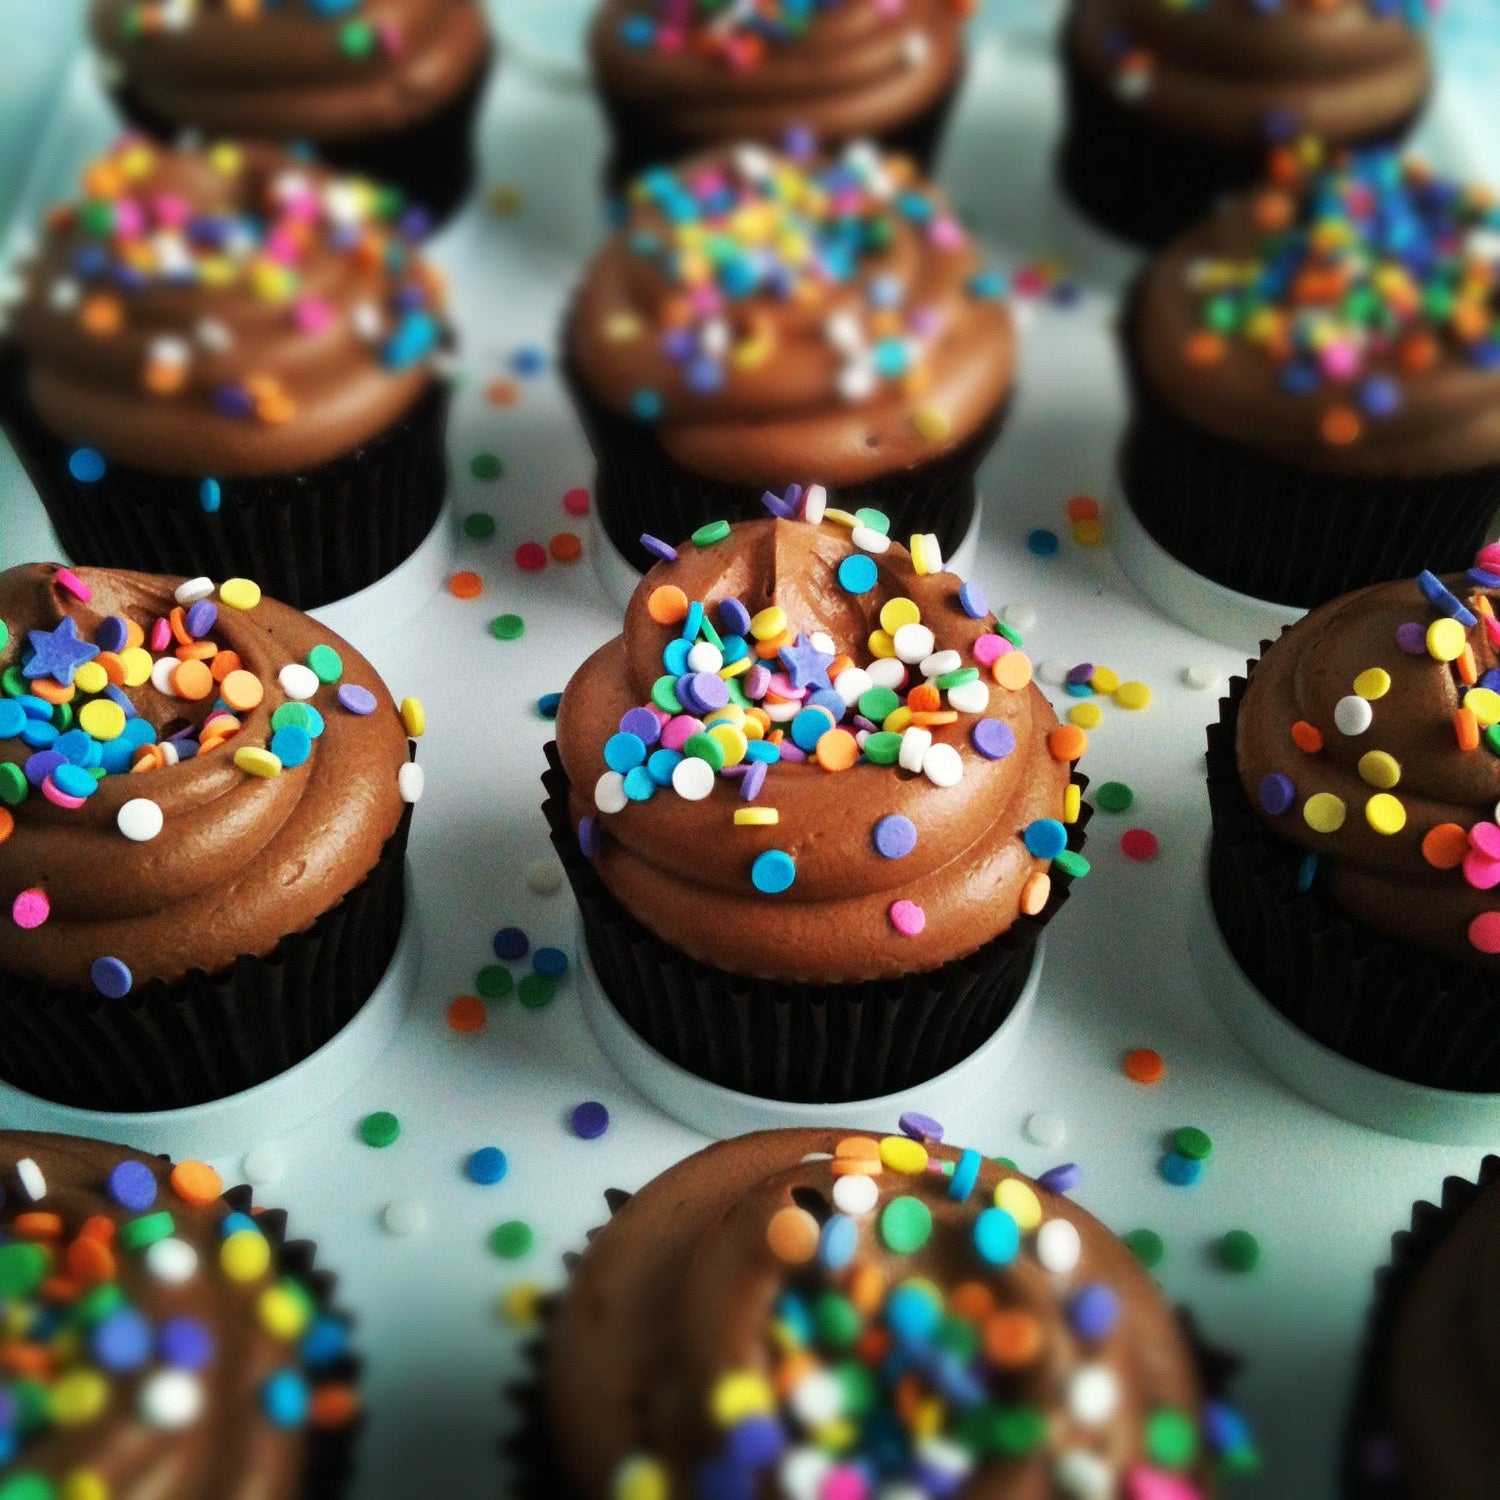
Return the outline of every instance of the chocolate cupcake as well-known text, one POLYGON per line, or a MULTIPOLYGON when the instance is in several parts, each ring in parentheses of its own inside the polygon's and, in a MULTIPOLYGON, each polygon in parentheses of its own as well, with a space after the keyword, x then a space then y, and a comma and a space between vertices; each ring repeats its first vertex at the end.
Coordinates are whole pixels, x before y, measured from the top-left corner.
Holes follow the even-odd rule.
POLYGON ((751 6, 725 0, 603 0, 588 38, 592 71, 613 140, 609 177, 616 188, 644 170, 710 149, 747 143, 776 146, 796 137, 815 139, 831 150, 863 138, 911 156, 930 172, 964 69, 963 24, 972 0, 906 0, 894 6, 881 0, 776 0, 751 6))
POLYGON ((1256 598, 1306 608, 1370 582, 1466 567, 1500 504, 1500 352, 1495 303, 1500 282, 1500 220, 1489 195, 1434 176, 1392 155, 1343 156, 1241 199, 1179 240, 1150 266, 1135 289, 1123 334, 1133 410, 1121 457, 1121 478, 1131 510, 1158 544, 1200 575, 1256 598))
POLYGON ((1424 29, 1437 0, 1330 0, 1317 4, 1266 3, 1262 0, 1197 0, 1191 4, 1167 4, 1160 0, 1074 0, 1060 40, 1068 116, 1060 156, 1061 182, 1075 204, 1106 231, 1146 247, 1157 248, 1209 212, 1220 195, 1258 182, 1271 151, 1305 149, 1311 139, 1336 148, 1397 144, 1405 137, 1429 98, 1433 69, 1424 29))
POLYGON ((169 15, 149 0, 91 0, 91 33, 116 104, 130 124, 169 144, 185 132, 310 146, 331 165, 394 188, 436 220, 446 219, 467 197, 475 173, 474 125, 489 69, 491 43, 479 0, 368 0, 247 6, 220 0, 186 0, 169 15))
POLYGON ((416 251, 405 223, 374 190, 263 145, 168 151, 129 137, 83 171, 79 198, 50 212, 0 349, 0 416, 72 562, 159 572, 255 577, 271 595, 304 609, 348 595, 388 573, 413 552, 436 523, 446 484, 444 433, 448 393, 437 364, 448 341, 441 276, 416 251))
POLYGON ((1255 1462, 1244 1419, 1204 1387, 1189 1339, 1130 1250, 1061 1192, 1067 1168, 1049 1185, 933 1139, 852 1137, 829 1129, 782 1129, 717 1143, 662 1174, 621 1206, 577 1263, 552 1317, 541 1374, 542 1410, 521 1450, 525 1500, 599 1500, 622 1495, 1147 1495, 1200 1500, 1218 1493, 1215 1473, 1255 1462))
POLYGON ((0 1010, 0 1078, 33 1094, 85 1109, 150 1110, 183 1107, 240 1091, 280 1073, 328 1042, 363 1005, 385 972, 400 935, 409 808, 422 790, 407 734, 422 732, 418 704, 395 705, 368 661, 335 635, 239 578, 222 584, 32 564, 0 574, 0 1010))
POLYGON ((975 473, 995 439, 1012 387, 1016 343, 1003 278, 987 269, 939 190, 923 182, 905 162, 857 145, 832 162, 799 162, 747 148, 704 157, 674 173, 652 172, 632 186, 626 220, 586 273, 564 331, 567 375, 597 461, 596 512, 612 545, 642 572, 651 562, 638 540, 642 531, 672 541, 713 520, 758 515, 760 498, 812 472, 822 475, 834 504, 851 511, 870 505, 886 513, 896 533, 932 532, 951 556, 975 516, 975 473))
POLYGON ((248 1188, 225 1193, 217 1173, 199 1161, 174 1164, 120 1147, 68 1136, 0 1131, 0 1404, 0 1493, 16 1497, 150 1496, 154 1500, 239 1500, 335 1500, 347 1487, 360 1410, 348 1320, 332 1307, 334 1278, 314 1268, 314 1246, 286 1240, 284 1213, 253 1210, 248 1188))
POLYGON ((1500 556, 1487 551, 1471 574, 1376 585, 1322 606, 1268 647, 1245 681, 1236 678, 1209 735, 1208 778, 1213 825, 1209 888, 1218 925, 1244 974, 1274 1007, 1309 1036, 1357 1063, 1418 1084, 1472 1092, 1500 1092, 1500 830, 1494 821, 1500 793, 1500 631, 1494 607, 1500 591, 1500 556))
POLYGON ((1377 1274, 1375 1300, 1346 1436, 1341 1489, 1342 1500, 1454 1500, 1486 1494, 1493 1488, 1494 1466, 1490 1397, 1496 1393, 1492 1352, 1500 1343, 1492 1292, 1500 1275, 1500 1157, 1485 1158, 1476 1182, 1453 1176, 1444 1181, 1440 1203, 1420 1202, 1413 1207, 1409 1228, 1393 1236, 1391 1262, 1377 1274))
POLYGON ((1059 726, 1013 636, 999 633, 977 588, 927 566, 925 539, 913 538, 917 560, 879 531, 880 518, 826 510, 817 486, 807 493, 803 518, 720 525, 651 570, 633 595, 622 633, 576 671, 562 697, 546 783, 552 835, 580 905, 589 955, 608 1000, 651 1047, 705 1079, 751 1094, 813 1103, 875 1097, 919 1084, 960 1062, 993 1034, 1015 1005, 1031 971, 1037 938, 1088 863, 1079 855, 1084 820, 1069 766, 1087 743, 1080 729, 1059 726))

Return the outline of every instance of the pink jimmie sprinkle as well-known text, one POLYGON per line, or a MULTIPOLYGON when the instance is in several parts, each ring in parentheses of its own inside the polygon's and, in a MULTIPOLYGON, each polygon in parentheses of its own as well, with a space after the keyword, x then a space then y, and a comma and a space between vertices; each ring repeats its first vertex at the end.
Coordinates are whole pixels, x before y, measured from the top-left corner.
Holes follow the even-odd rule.
POLYGON ((925 929, 926 919, 924 909, 910 900, 898 900, 890 906, 889 914, 892 924, 898 932, 906 936, 917 936, 925 929))
POLYGON ((94 592, 75 572, 65 567, 60 567, 55 575, 55 584, 83 602, 91 601, 94 592))
POLYGON ((37 887, 22 891, 15 899, 12 908, 12 916, 16 925, 24 929, 34 929, 44 924, 50 915, 50 903, 45 892, 37 887))

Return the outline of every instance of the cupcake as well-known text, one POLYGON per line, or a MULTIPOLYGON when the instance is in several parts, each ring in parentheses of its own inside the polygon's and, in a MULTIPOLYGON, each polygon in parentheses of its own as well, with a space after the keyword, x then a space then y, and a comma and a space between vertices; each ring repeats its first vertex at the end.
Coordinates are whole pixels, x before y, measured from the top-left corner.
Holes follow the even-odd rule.
POLYGON ((567 375, 597 462, 596 512, 613 547, 643 572, 651 560, 637 541, 643 531, 672 542, 711 520, 759 515, 759 498, 813 471, 822 475, 837 507, 881 509, 899 534, 932 532, 951 556, 974 518, 976 470, 995 439, 1012 387, 1016 343, 1002 277, 986 269, 940 191, 920 179, 908 163, 861 145, 832 161, 796 161, 747 147, 701 158, 677 172, 651 172, 632 186, 626 220, 588 269, 564 331, 567 375))
POLYGON ((129 137, 84 169, 78 199, 49 213, 0 346, 0 416, 72 562, 150 571, 254 577, 275 597, 305 609, 345 596, 387 574, 414 551, 436 522, 446 483, 444 432, 448 394, 436 364, 448 340, 441 277, 415 250, 407 223, 373 190, 266 146, 169 151, 129 137))
POLYGON ((1495 821, 1500 792, 1499 549, 1488 549, 1470 574, 1373 585, 1317 609, 1267 648, 1244 680, 1236 679, 1209 736, 1208 781, 1213 824, 1209 880, 1214 913, 1229 948, 1248 979, 1294 1025, 1335 1052, 1382 1073, 1419 1084, 1471 1092, 1500 1092, 1500 830, 1495 821))
POLYGON ((1088 864, 1080 855, 1084 820, 1069 768, 1087 744, 1080 729, 1060 726, 1012 632, 996 625, 978 588, 932 566, 932 538, 913 537, 914 555, 888 539, 875 512, 860 519, 828 508, 814 485, 799 515, 711 528, 654 567, 634 592, 621 635, 589 657, 564 690, 549 758, 547 819, 582 913, 588 955, 609 1002, 651 1047, 704 1079, 758 1096, 823 1103, 875 1097, 915 1086, 955 1065, 991 1036, 1014 1007, 1032 969, 1037 939, 1088 864))
POLYGON ((1134 408, 1121 455, 1121 478, 1131 510, 1158 544, 1190 569, 1233 590, 1287 606, 1308 607, 1370 582, 1466 567, 1500 504, 1500 329, 1495 316, 1500 273, 1500 216, 1490 195, 1437 177, 1388 153, 1335 157, 1244 197, 1184 236, 1152 263, 1135 289, 1123 334, 1134 408))
POLYGON ((358 1011, 384 974, 400 934, 409 807, 422 788, 407 736, 422 731, 419 704, 396 707, 372 667, 348 643, 244 581, 176 580, 128 573, 28 564, 0 575, 0 1079, 33 1094, 88 1110, 155 1110, 189 1106, 245 1089, 283 1071, 327 1043, 358 1011))
POLYGON ((1347 1432, 1340 1494, 1344 1500, 1462 1500, 1492 1492, 1495 1474, 1490 1398, 1496 1394, 1491 1353, 1500 1343, 1492 1292, 1500 1272, 1500 1156, 1484 1160, 1476 1183, 1456 1176, 1444 1181, 1440 1204, 1419 1202, 1412 1211, 1409 1229, 1394 1235, 1391 1262, 1377 1274, 1375 1300, 1347 1432))
POLYGON ((218 0, 183 0, 166 8, 149 0, 91 0, 91 30, 107 86, 128 123, 169 144, 185 132, 310 146, 332 165, 397 189, 437 220, 447 218, 468 195, 474 174, 474 125, 492 52, 480 0, 343 0, 250 6, 218 0))
POLYGON ((314 1269, 314 1246, 286 1241, 284 1213, 253 1210, 248 1188, 225 1193, 217 1172, 200 1162, 173 1163, 95 1140, 0 1130, 0 1416, 0 1493, 18 1500, 85 1496, 189 1500, 254 1494, 258 1500, 333 1500, 346 1490, 360 1408, 347 1318, 331 1308, 334 1278, 314 1269))
POLYGON ((864 137, 912 156, 929 171, 964 70, 963 24, 973 0, 783 0, 747 5, 734 0, 603 0, 588 38, 592 71, 614 144, 610 173, 616 186, 645 170, 704 150, 751 142, 772 146, 800 136, 817 139, 832 149, 864 137))
POLYGON ((1179 5, 1156 0, 1074 0, 1060 39, 1067 115, 1059 166, 1063 186, 1075 204, 1106 231, 1148 248, 1160 246, 1207 213, 1222 194, 1254 185, 1273 150, 1304 150, 1311 139, 1339 149, 1398 143, 1405 137, 1428 101, 1433 71, 1425 30, 1438 0, 1297 0, 1199 0, 1179 5))
MULTIPOLYGON (((1068 1495, 1202 1500, 1219 1493, 1216 1472, 1252 1465, 1255 1453, 1242 1417, 1205 1387, 1186 1334, 1129 1248, 1061 1192, 1071 1168, 1036 1183, 978 1153, 904 1135, 878 1139, 823 1129, 780 1129, 720 1142, 668 1170, 628 1200, 591 1240, 552 1313, 541 1373, 541 1414, 523 1448, 523 1497, 594 1500, 623 1495, 806 1496, 1068 1495)), ((904 1126, 941 1133, 935 1121, 903 1120, 904 1126)))

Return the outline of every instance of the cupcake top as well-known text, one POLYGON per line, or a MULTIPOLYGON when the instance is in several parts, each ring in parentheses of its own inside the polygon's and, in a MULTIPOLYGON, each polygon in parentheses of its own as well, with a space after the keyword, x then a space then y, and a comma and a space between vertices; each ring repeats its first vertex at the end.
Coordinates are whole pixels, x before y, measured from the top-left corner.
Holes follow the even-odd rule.
POLYGON ((827 510, 820 486, 773 501, 773 519, 704 528, 679 552, 653 543, 664 558, 636 587, 621 635, 588 658, 564 691, 556 728, 581 844, 614 896, 653 933, 705 963, 735 973, 810 983, 837 983, 923 972, 965 955, 1046 907, 1053 894, 1049 870, 1082 875, 1088 863, 1066 845, 1080 805, 1068 766, 1087 746, 1082 730, 1058 725, 1014 633, 997 626, 979 589, 942 570, 932 537, 913 537, 915 556, 887 539, 879 513, 827 510))
POLYGON ((1355 920, 1382 934, 1478 967, 1500 973, 1500 649, 1500 548, 1488 547, 1468 575, 1377 584, 1322 605, 1270 646, 1253 668, 1238 717, 1237 756, 1241 783, 1265 823, 1308 854, 1303 880, 1325 879, 1334 898, 1355 920))
POLYGON ((674 171, 654 170, 630 188, 626 220, 591 266, 575 301, 567 336, 571 359, 595 400, 648 426, 677 464, 725 483, 782 484, 815 454, 825 483, 839 487, 926 462, 962 444, 993 419, 1012 384, 1014 337, 1002 276, 984 269, 977 251, 938 189, 920 180, 908 162, 861 143, 833 161, 797 161, 749 147, 707 156, 674 171))
POLYGON ((1091 82, 1159 127, 1235 150, 1252 150, 1306 135, 1337 143, 1355 143, 1392 133, 1420 110, 1432 85, 1432 65, 1424 33, 1437 0, 1106 0, 1075 0, 1068 31, 1071 56, 1091 82))
POLYGON ((92 0, 91 31, 113 81, 122 82, 137 102, 166 120, 218 134, 280 140, 338 141, 395 131, 432 113, 458 94, 477 69, 489 46, 481 7, 473 0, 285 0, 273 5, 216 0, 92 0))
POLYGON ((1327 162, 1298 169, 1288 155, 1277 181, 1236 201, 1176 242, 1151 265, 1140 286, 1131 337, 1145 377, 1161 398, 1197 425, 1291 463, 1320 470, 1396 476, 1460 471, 1500 463, 1500 207, 1491 193, 1435 176, 1413 161, 1382 152, 1333 155, 1327 162))
POLYGON ((1241 1464, 1252 1457, 1242 1420, 1202 1396, 1195 1364, 1177 1322, 1131 1251, 1061 1192, 1078 1174, 1060 1167, 1047 1187, 975 1152, 942 1145, 937 1122, 906 1116, 903 1134, 882 1139, 823 1129, 783 1129, 727 1140, 688 1158, 639 1191, 593 1239, 562 1296, 551 1343, 546 1389, 555 1447, 580 1500, 631 1494, 684 1496, 939 1495, 1125 1495, 1197 1500, 1213 1494, 1213 1448, 1224 1443, 1241 1464))
POLYGON ((6 1131, 0 1141, 0 1492, 22 1496, 95 1496, 110 1500, 150 1494, 155 1499, 296 1500, 303 1492, 311 1433, 349 1425, 358 1415, 347 1328, 325 1305, 326 1288, 296 1269, 282 1246, 279 1214, 257 1223, 245 1189, 225 1199, 217 1172, 199 1162, 177 1164, 91 1139, 6 1131))
POLYGON ((266 598, 247 580, 178 580, 131 573, 36 564, 0 573, 0 970, 57 985, 89 986, 114 999, 153 979, 172 981, 197 968, 213 975, 241 954, 268 955, 283 936, 302 931, 365 878, 421 786, 409 759, 408 732, 420 733, 420 706, 405 704, 406 724, 369 662, 317 621, 266 598))
POLYGON ((26 393, 46 428, 86 452, 96 478, 98 462, 204 481, 291 473, 341 456, 408 411, 433 380, 435 358, 447 339, 442 278, 413 248, 421 216, 398 219, 391 203, 368 184, 346 179, 266 145, 170 151, 128 136, 83 170, 78 198, 50 211, 13 315, 13 335, 25 357, 26 393))
POLYGON ((933 105, 957 84, 963 64, 962 20, 973 8, 972 0, 674 0, 604 0, 594 22, 589 47, 598 84, 608 96, 644 107, 669 123, 675 135, 708 143, 736 140, 779 141, 790 127, 801 127, 828 141, 888 133, 933 105))

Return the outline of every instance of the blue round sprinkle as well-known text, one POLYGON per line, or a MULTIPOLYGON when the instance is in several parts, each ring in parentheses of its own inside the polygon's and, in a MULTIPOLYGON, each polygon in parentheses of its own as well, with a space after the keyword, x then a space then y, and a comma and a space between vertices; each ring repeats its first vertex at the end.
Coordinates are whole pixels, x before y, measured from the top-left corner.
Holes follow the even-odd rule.
POLYGON ((539 713, 544 719, 555 720, 559 709, 562 696, 561 692, 550 692, 541 696, 537 702, 537 708, 539 713))
POLYGON ((500 929, 495 935, 493 945, 496 956, 503 961, 514 961, 523 957, 530 951, 530 940, 522 929, 513 926, 500 929))
POLYGON ((103 651, 118 652, 124 649, 128 642, 128 626, 126 621, 118 615, 110 615, 101 620, 94 633, 94 641, 103 651))
POLYGON ((1055 555, 1060 547, 1060 541, 1056 533, 1046 528, 1036 528, 1028 534, 1026 541, 1027 549, 1034 555, 1041 557, 1049 557, 1055 555))
POLYGON ((782 850, 766 850, 755 858, 751 871, 751 880, 756 889, 765 894, 779 894, 790 888, 795 881, 796 869, 794 860, 782 850))
POLYGON ((293 769, 305 763, 311 754, 312 738, 306 729, 293 725, 288 725, 275 731, 270 742, 270 750, 281 762, 284 768, 293 769))
POLYGON ((780 1459, 787 1446, 787 1438, 783 1425, 772 1416, 748 1416, 730 1429, 726 1437, 726 1456, 734 1467, 744 1473, 753 1473, 769 1467, 780 1459))
POLYGON ((630 408, 632 414, 637 420, 645 422, 655 421, 661 414, 663 405, 661 396, 655 390, 644 388, 634 393, 631 399, 630 408))
POLYGON ((89 1340, 91 1350, 97 1363, 110 1373, 124 1373, 140 1369, 150 1359, 152 1351, 152 1327, 140 1313, 129 1307, 115 1309, 96 1325, 89 1340))
POLYGON ((211 478, 202 480, 199 490, 199 501, 201 510, 206 514, 214 514, 219 511, 222 500, 221 486, 217 480, 211 478))
POLYGON ((11 738, 19 735, 27 723, 27 716, 21 706, 12 700, 4 699, 0 701, 0 738, 11 738))
POLYGON ((280 1370, 269 1376, 262 1389, 262 1409, 268 1421, 280 1428, 299 1428, 306 1422, 310 1406, 310 1395, 305 1381, 299 1373, 293 1370, 280 1370))
POLYGON ((1186 1156, 1174 1151, 1163 1156, 1160 1163, 1160 1175, 1169 1183, 1175 1186, 1188 1187, 1196 1185, 1204 1176, 1204 1162, 1186 1156))
POLYGON ((980 1258, 990 1265, 1003 1266, 1014 1260, 1019 1252, 1021 1235, 1018 1223, 1012 1215, 1003 1209, 993 1207, 983 1211, 974 1224, 974 1243, 980 1258))
POLYGON ((1023 840, 1028 851, 1035 857, 1043 859, 1053 859, 1067 848, 1067 831, 1062 823, 1054 819, 1045 818, 1033 821, 1023 832, 1023 840))
POLYGON ((331 1316, 323 1316, 316 1320, 303 1339, 300 1348, 301 1357, 305 1365, 315 1369, 324 1367, 343 1357, 349 1346, 348 1330, 341 1322, 331 1316))
POLYGON ((918 1343, 930 1337, 938 1327, 941 1317, 941 1309, 936 1298, 919 1286, 902 1284, 891 1294, 887 1302, 885 1313, 886 1322, 892 1333, 900 1340, 911 1343, 918 1343))
MULTIPOLYGON (((685 758, 679 750, 662 749, 653 752, 647 763, 646 770, 654 784, 661 787, 671 786, 673 769, 685 758)), ((627 777, 627 796, 629 793, 629 778, 627 777)))
POLYGON ((1310 890, 1316 877, 1318 866, 1318 855, 1312 852, 1307 852, 1303 857, 1299 867, 1296 879, 1296 889, 1299 894, 1305 894, 1310 890))
POLYGON ((569 966, 568 957, 563 950, 553 947, 540 947, 534 953, 532 963, 535 973, 550 978, 558 978, 565 974, 569 966))
POLYGON ((575 1107, 571 1115, 571 1127, 575 1135, 584 1140, 592 1140, 603 1136, 609 1127, 610 1119, 607 1108, 599 1101, 586 1101, 575 1107))
POLYGON ((613 735, 605 742, 603 753, 605 762, 610 770, 623 774, 644 765, 647 757, 647 746, 635 733, 621 732, 613 735))
POLYGON ((71 453, 68 460, 69 473, 76 482, 88 484, 96 482, 103 477, 106 470, 105 461, 99 453, 89 448, 80 448, 71 453))
POLYGON ((982 1156, 977 1151, 966 1149, 962 1152, 948 1184, 948 1195, 950 1199, 960 1202, 967 1201, 976 1186, 982 1163, 982 1156))
POLYGON ((818 1253, 820 1263, 828 1270, 835 1271, 843 1269, 853 1261, 858 1250, 859 1236, 857 1223, 847 1215, 835 1214, 826 1221, 821 1232, 818 1253))
POLYGON ((110 1172, 107 1179, 107 1189, 111 1198, 122 1208, 133 1213, 143 1213, 151 1207, 157 1199, 158 1187, 156 1177, 144 1163, 128 1159, 117 1164, 110 1172))
POLYGON ((473 1152, 469 1159, 467 1168, 470 1179, 477 1184, 487 1186, 496 1185, 504 1179, 508 1171, 508 1161, 504 1152, 493 1146, 481 1148, 473 1152))
POLYGON ((791 721, 791 738, 796 746, 806 752, 811 753, 822 736, 834 727, 833 717, 825 708, 812 708, 800 710, 791 721))
POLYGON ((658 785, 646 767, 636 766, 624 774, 623 789, 628 800, 636 802, 649 801, 656 791, 658 785))
POLYGON ((1092 1342, 1100 1341, 1107 1337, 1117 1324, 1120 1311, 1119 1297, 1108 1285, 1095 1283, 1083 1287, 1072 1300, 1068 1312, 1070 1324, 1079 1337, 1092 1342))
POLYGON ((846 557, 840 564, 836 574, 841 585, 847 592, 858 595, 866 593, 874 587, 878 577, 878 566, 871 557, 863 553, 856 553, 846 557))
POLYGON ((1263 777, 1258 786, 1258 797, 1262 810, 1272 816, 1282 815, 1289 811, 1295 803, 1296 791, 1294 783, 1285 774, 1272 772, 1263 777))
POLYGON ((114 957, 104 956, 95 960, 90 969, 91 979, 96 989, 107 998, 119 999, 129 994, 133 986, 133 974, 124 962, 114 957))
POLYGON ((194 1317, 180 1316, 169 1319, 161 1328, 158 1337, 158 1350, 162 1361, 178 1369, 195 1372, 206 1368, 214 1355, 214 1340, 207 1328, 194 1317))
POLYGON ((889 859, 898 859, 907 856, 915 849, 918 837, 916 827, 910 819, 900 814, 884 816, 874 825, 873 838, 875 847, 880 854, 889 859))
POLYGON ((975 583, 967 582, 960 587, 958 598, 961 607, 969 618, 982 619, 990 612, 984 592, 975 583))
POLYGON ((57 789, 70 797, 87 798, 97 790, 98 783, 88 770, 81 766, 65 762, 53 771, 52 780, 57 789))
POLYGON ((718 620, 724 630, 733 635, 743 637, 750 630, 751 616, 745 605, 735 597, 723 599, 718 606, 718 620))

